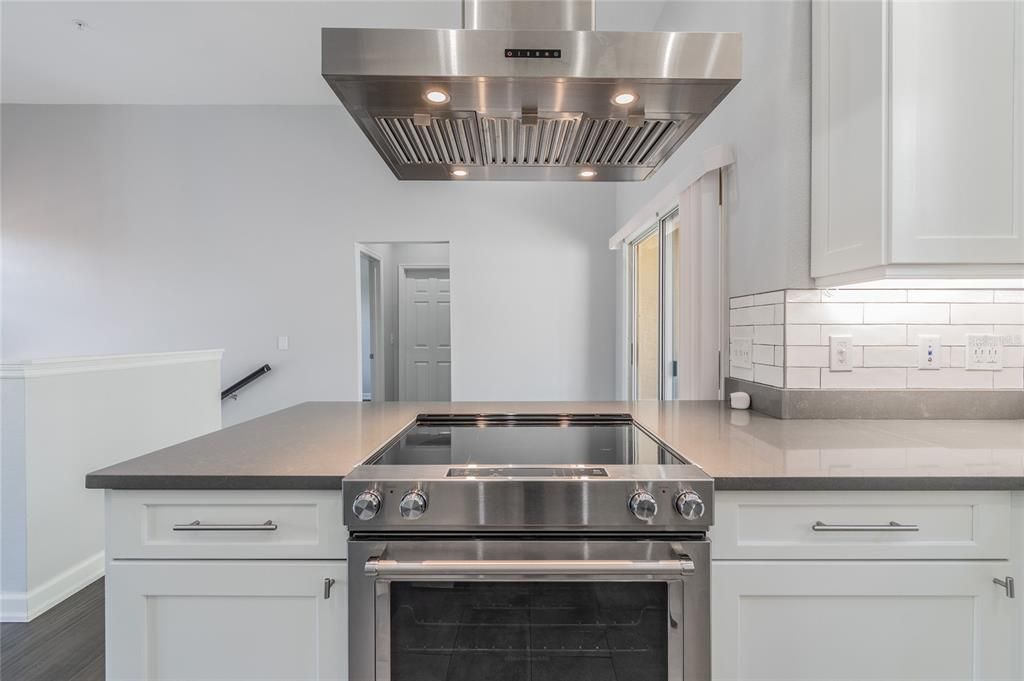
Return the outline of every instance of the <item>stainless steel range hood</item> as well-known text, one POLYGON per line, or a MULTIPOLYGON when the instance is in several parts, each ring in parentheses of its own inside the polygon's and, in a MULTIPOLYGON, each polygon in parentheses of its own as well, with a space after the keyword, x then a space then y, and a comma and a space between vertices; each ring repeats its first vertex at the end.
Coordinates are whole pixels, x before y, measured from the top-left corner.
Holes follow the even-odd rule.
POLYGON ((730 33, 607 32, 594 30, 594 0, 464 0, 463 29, 373 29, 327 28, 322 29, 322 74, 399 180, 552 180, 633 181, 649 178, 741 79, 741 35, 730 33))

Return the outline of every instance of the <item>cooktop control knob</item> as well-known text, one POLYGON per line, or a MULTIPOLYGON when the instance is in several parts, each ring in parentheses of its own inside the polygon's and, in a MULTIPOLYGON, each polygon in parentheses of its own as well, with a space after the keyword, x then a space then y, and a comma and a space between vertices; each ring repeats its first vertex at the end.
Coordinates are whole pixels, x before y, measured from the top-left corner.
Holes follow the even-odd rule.
POLYGON ((699 519, 704 515, 705 509, 705 504, 699 495, 692 491, 685 491, 676 498, 675 505, 677 511, 685 520, 695 520, 699 519))
POLYGON ((629 509, 638 520, 645 521, 651 521, 657 513, 657 502, 653 495, 646 491, 642 490, 633 494, 629 501, 629 509))
POLYGON ((360 493, 353 502, 352 509, 355 516, 362 521, 367 521, 375 517, 379 511, 381 506, 381 500, 377 493, 368 490, 360 493))
POLYGON ((399 507, 401 517, 408 520, 415 520, 421 517, 427 509, 427 498, 422 492, 416 491, 409 491, 402 497, 399 507))

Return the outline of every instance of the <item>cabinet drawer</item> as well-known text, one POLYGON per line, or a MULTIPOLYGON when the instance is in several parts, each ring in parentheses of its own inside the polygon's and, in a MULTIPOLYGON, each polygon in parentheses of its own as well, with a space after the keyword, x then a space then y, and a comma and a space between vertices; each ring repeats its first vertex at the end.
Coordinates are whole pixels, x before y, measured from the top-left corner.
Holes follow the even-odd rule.
POLYGON ((1010 510, 1010 492, 723 492, 716 495, 716 518, 712 533, 712 557, 721 559, 1009 559, 1011 545, 1010 510))
POLYGON ((106 497, 108 559, 170 559, 174 558, 241 559, 247 558, 292 559, 345 559, 347 533, 343 523, 341 491, 261 490, 257 491, 111 490, 106 497))

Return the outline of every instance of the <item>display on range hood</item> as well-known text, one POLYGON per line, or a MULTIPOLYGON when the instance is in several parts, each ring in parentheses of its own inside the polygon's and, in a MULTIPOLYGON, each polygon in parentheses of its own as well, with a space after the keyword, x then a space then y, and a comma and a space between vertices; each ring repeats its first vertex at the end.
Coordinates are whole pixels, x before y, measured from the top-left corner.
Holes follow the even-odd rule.
POLYGON ((467 3, 467 25, 476 27, 507 23, 524 28, 402 29, 323 28, 322 33, 322 75, 399 180, 548 180, 631 181, 647 179, 740 81, 742 36, 732 33, 615 32, 561 29, 551 25, 559 19, 540 17, 536 7, 569 7, 561 26, 587 25, 585 10, 593 1, 567 0, 548 3, 523 3, 479 0, 467 3))

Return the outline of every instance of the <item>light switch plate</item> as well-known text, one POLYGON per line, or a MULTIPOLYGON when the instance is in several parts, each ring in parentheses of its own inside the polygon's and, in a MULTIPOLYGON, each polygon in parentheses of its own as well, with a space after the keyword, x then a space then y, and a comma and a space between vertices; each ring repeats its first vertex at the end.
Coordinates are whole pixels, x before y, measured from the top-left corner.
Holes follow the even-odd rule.
POLYGON ((853 371, 852 342, 852 335, 831 335, 829 338, 829 367, 831 372, 853 371))
POLYGON ((918 369, 923 370, 936 370, 940 369, 941 359, 941 337, 938 335, 918 335, 918 369))
POLYGON ((997 371, 1003 368, 1003 340, 1001 336, 992 334, 967 334, 966 369, 971 370, 980 370, 997 371))
POLYGON ((753 338, 733 338, 730 344, 730 364, 739 368, 752 368, 753 338))
POLYGON ((277 349, 283 351, 287 351, 289 348, 289 336, 278 336, 277 341, 277 349))

